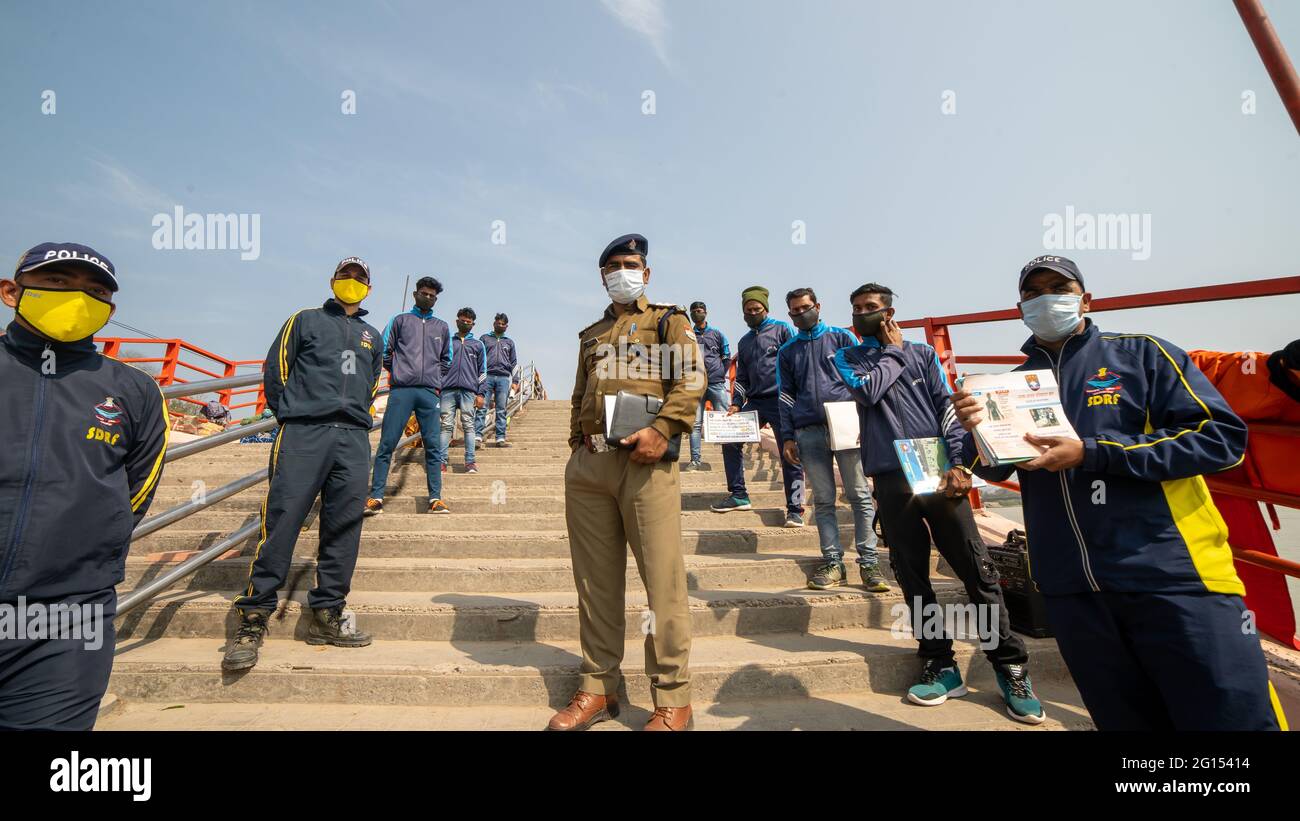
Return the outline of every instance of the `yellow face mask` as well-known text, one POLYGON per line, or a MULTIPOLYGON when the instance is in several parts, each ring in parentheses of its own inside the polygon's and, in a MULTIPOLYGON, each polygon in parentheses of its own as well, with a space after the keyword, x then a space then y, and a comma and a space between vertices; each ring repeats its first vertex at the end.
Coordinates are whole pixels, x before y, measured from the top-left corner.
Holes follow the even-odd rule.
POLYGON ((369 286, 357 280, 348 278, 332 280, 332 289, 335 296, 340 302, 351 304, 358 304, 369 294, 369 286))
POLYGON ((77 341, 91 336, 106 324, 112 312, 112 304, 99 299, 81 290, 44 289, 24 287, 15 312, 41 333, 53 339, 63 342, 77 341))

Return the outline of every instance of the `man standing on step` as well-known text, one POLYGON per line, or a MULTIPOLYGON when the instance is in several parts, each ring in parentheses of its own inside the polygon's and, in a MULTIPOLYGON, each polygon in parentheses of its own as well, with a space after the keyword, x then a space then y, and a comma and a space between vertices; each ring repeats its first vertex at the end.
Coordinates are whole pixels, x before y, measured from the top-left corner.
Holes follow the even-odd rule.
POLYGON ((702 468, 701 457, 702 429, 705 402, 711 402, 713 411, 722 412, 731 405, 726 383, 731 354, 728 341, 720 330, 707 324, 707 308, 704 302, 696 301, 690 305, 690 315, 707 376, 707 388, 698 408, 694 425, 690 437, 690 462, 683 470, 696 471, 702 468))
POLYGON ((475 458, 475 412, 484 406, 484 397, 487 381, 487 357, 483 343, 471 334, 477 316, 472 308, 465 307, 458 312, 456 320, 457 330, 452 339, 452 361, 443 381, 441 399, 441 435, 439 443, 440 458, 444 465, 449 464, 449 452, 454 433, 457 414, 460 414, 464 440, 466 473, 477 473, 475 458))
POLYGON ((0 343, 0 410, 6 441, 0 460, 0 730, 92 730, 111 674, 115 642, 116 585, 122 581, 132 529, 145 517, 162 473, 169 426, 165 404, 155 380, 141 370, 98 354, 92 338, 112 316, 118 284, 113 263, 89 247, 71 243, 41 243, 23 254, 12 279, 0 279, 0 300, 16 312, 0 343), (34 638, 36 625, 44 635, 34 638))
POLYGON ((681 541, 681 501, 677 456, 681 436, 690 432, 705 381, 695 336, 687 319, 676 306, 648 303, 644 293, 651 271, 647 264, 648 245, 643 235, 629 234, 612 241, 598 258, 601 281, 611 301, 602 318, 581 331, 577 372, 571 401, 570 456, 565 473, 565 512, 579 606, 582 661, 579 689, 569 704, 551 719, 548 730, 580 730, 619 714, 618 692, 625 641, 625 577, 629 545, 648 597, 649 613, 643 621, 645 663, 656 709, 645 730, 686 730, 692 725, 689 665, 690 618, 681 541), (606 440, 605 401, 622 391, 663 401, 651 424, 612 445, 606 440), (665 372, 659 364, 670 358, 676 366, 665 372))
POLYGON ((310 645, 369 646, 372 637, 358 631, 343 612, 358 554, 365 505, 370 453, 371 404, 377 392, 383 357, 382 335, 361 318, 368 313, 359 306, 370 290, 370 270, 362 260, 352 256, 339 262, 329 283, 334 296, 318 308, 299 310, 286 321, 269 349, 264 366, 264 387, 267 406, 281 424, 270 452, 268 488, 261 512, 262 527, 250 568, 246 591, 234 601, 240 615, 240 625, 223 658, 223 670, 236 671, 253 667, 290 566, 303 524, 318 495, 320 500, 317 584, 307 598, 313 614, 307 640, 310 645))
POLYGON ((520 387, 512 381, 514 370, 517 365, 517 354, 514 341, 505 336, 509 321, 506 313, 498 313, 494 319, 493 332, 482 336, 480 340, 486 351, 486 362, 487 374, 484 405, 478 409, 476 417, 476 444, 482 445, 489 403, 495 408, 496 447, 510 447, 507 438, 507 409, 511 393, 520 387))
POLYGON ((422 277, 417 282, 412 309, 391 319, 383 334, 383 363, 390 375, 390 387, 381 429, 381 439, 375 456, 370 494, 366 502, 365 516, 383 513, 383 501, 394 448, 402 438, 409 418, 414 412, 423 438, 429 513, 445 514, 450 512, 441 499, 442 479, 439 444, 441 440, 440 392, 444 376, 451 364, 451 338, 447 323, 433 315, 433 308, 443 288, 440 282, 432 277, 422 277))
POLYGON ((854 517, 854 542, 862 584, 870 592, 887 592, 890 588, 879 570, 873 506, 857 447, 832 452, 825 403, 854 401, 834 368, 833 357, 838 350, 855 346, 858 340, 847 330, 827 326, 820 318, 820 305, 812 288, 800 288, 790 291, 786 298, 789 314, 799 332, 778 350, 778 377, 779 421, 785 461, 802 467, 813 488, 816 521, 824 564, 815 571, 807 586, 813 589, 824 590, 844 585, 847 580, 836 510, 837 490, 834 467, 838 464, 843 487, 854 517))
POLYGON ((998 574, 975 522, 967 496, 971 488, 968 450, 963 447, 963 433, 951 404, 951 388, 933 347, 904 341, 894 317, 894 292, 885 286, 869 282, 851 294, 854 328, 863 341, 860 345, 834 352, 835 369, 859 405, 861 461, 864 473, 872 478, 880 523, 890 554, 891 566, 903 592, 915 635, 920 627, 919 652, 924 666, 918 683, 908 690, 908 700, 924 706, 936 706, 967 693, 946 628, 929 621, 928 613, 940 612, 930 579, 931 541, 963 584, 971 603, 982 610, 977 623, 997 626, 997 636, 981 636, 1011 718, 1029 724, 1040 724, 1046 719, 1027 672, 1028 653, 1021 639, 1012 633, 998 574), (895 439, 943 438, 950 464, 935 493, 913 493, 894 449, 895 439), (941 638, 926 637, 932 625, 941 638))
MULTIPOLYGON (((984 479, 1006 480, 1014 470, 1021 485, 1032 579, 1043 594, 1048 618, 1064 660, 1099 730, 1155 731, 1275 730, 1286 727, 1252 618, 1243 601, 1245 588, 1236 572, 1226 524, 1210 496, 1204 476, 1238 467, 1245 457, 1248 428, 1182 349, 1152 335, 1102 332, 1087 315, 1092 298, 1074 261, 1055 255, 1032 258, 1019 272, 1019 312, 1032 334, 1021 349, 1029 358, 1014 370, 1052 370, 1065 414, 1079 438, 1024 436, 1042 455, 1014 466, 976 467, 984 479)), ((979 424, 984 404, 964 391, 954 395, 955 414, 967 431, 979 424)))
MULTIPOLYGON (((752 286, 742 291, 742 309, 745 321, 750 330, 738 341, 733 396, 727 413, 757 411, 759 426, 770 425, 776 437, 778 453, 784 452, 785 440, 781 432, 777 394, 777 351, 795 335, 789 324, 768 317, 769 291, 763 286, 752 286)), ((731 442, 722 446, 729 498, 711 506, 711 510, 718 513, 752 509, 746 486, 742 445, 731 442)), ((787 511, 784 526, 790 528, 803 527, 804 472, 801 466, 778 457, 781 466, 787 511)))

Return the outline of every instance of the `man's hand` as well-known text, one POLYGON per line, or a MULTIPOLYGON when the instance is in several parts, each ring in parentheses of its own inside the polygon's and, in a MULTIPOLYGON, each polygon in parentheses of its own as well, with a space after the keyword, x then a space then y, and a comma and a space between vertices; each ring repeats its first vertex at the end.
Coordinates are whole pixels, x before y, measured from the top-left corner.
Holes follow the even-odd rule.
POLYGON ((1042 437, 1027 433, 1023 438, 1032 445, 1048 448, 1032 461, 1020 463, 1017 467, 1027 470, 1045 469, 1054 472, 1077 467, 1083 463, 1085 453, 1083 444, 1080 440, 1058 436, 1050 436, 1042 437))
POLYGON ((728 407, 727 414, 728 416, 736 414, 740 411, 740 406, 733 404, 728 407))
POLYGON ((474 406, 477 410, 483 408, 485 404, 485 400, 483 396, 476 396, 474 402, 474 406))
POLYGON ((877 334, 878 339, 882 345, 889 346, 902 347, 903 341, 901 329, 895 320, 890 318, 883 321, 877 334))
POLYGON ((667 449, 668 441, 659 431, 652 427, 646 427, 619 441, 624 446, 631 445, 635 446, 629 458, 635 462, 643 464, 653 464, 660 461, 667 449))
POLYGON ((972 487, 971 476, 960 468, 955 466, 944 473, 939 482, 937 490, 950 498, 958 499, 968 494, 972 487))
POLYGON ((783 453, 785 460, 790 463, 797 466, 801 466, 801 462, 799 456, 799 449, 797 443, 791 439, 784 442, 783 453))
POLYGON ((958 389, 950 396, 958 422, 967 431, 971 431, 983 420, 980 412, 984 405, 976 398, 962 389, 958 389))

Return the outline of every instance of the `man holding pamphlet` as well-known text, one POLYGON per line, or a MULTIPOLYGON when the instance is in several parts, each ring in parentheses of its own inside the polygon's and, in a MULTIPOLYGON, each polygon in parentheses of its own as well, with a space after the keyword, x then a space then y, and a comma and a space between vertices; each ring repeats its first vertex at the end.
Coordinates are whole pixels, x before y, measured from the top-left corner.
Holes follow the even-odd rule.
POLYGON ((848 330, 830 327, 820 320, 820 305, 812 288, 799 288, 788 292, 786 299, 791 319, 799 331, 777 351, 777 377, 780 435, 784 441, 783 458, 789 463, 802 466, 812 486, 823 564, 813 574, 808 587, 821 590, 844 585, 847 581, 836 511, 835 464, 839 466, 841 480, 854 517, 854 542, 862 584, 870 592, 886 592, 890 589, 879 569, 871 497, 860 461, 856 412, 852 397, 838 377, 831 359, 836 350, 856 346, 857 340, 848 330), (852 411, 850 433, 837 442, 827 411, 837 404, 846 404, 852 411))
POLYGON ((1022 348, 1029 359, 1008 375, 966 378, 952 400, 958 419, 967 432, 965 446, 981 452, 975 471, 988 480, 1005 480, 1016 470, 1020 481, 1033 582, 1044 595, 1048 619, 1064 659, 1099 730, 1276 730, 1285 724, 1234 566, 1225 523, 1213 504, 1202 475, 1236 467, 1244 456, 1247 428, 1180 348, 1147 334, 1104 333, 1087 317, 1091 299, 1076 263, 1060 256, 1041 256, 1025 265, 1019 275, 1020 314, 1033 335, 1022 348), (987 391, 1004 392, 997 404, 1003 420, 994 422, 989 412, 987 391), (1033 399, 1051 392, 1051 402, 1033 399))
POLYGON ((976 525, 966 496, 972 485, 962 433, 950 404, 950 388, 933 347, 904 341, 894 317, 893 290, 870 282, 851 294, 854 328, 864 342, 834 352, 835 369, 859 407, 862 471, 872 478, 879 517, 890 553, 890 561, 910 612, 923 666, 918 683, 908 690, 909 701, 931 707, 967 693, 947 630, 917 630, 924 614, 938 610, 936 595, 929 581, 931 538, 962 583, 990 633, 980 644, 993 668, 1009 714, 1014 720, 1037 725, 1046 719, 1027 672, 1028 653, 1022 641, 1012 633, 998 574, 976 525), (910 461, 922 471, 921 456, 913 449, 919 442, 928 454, 946 453, 946 464, 932 493, 910 483, 902 466, 910 461))

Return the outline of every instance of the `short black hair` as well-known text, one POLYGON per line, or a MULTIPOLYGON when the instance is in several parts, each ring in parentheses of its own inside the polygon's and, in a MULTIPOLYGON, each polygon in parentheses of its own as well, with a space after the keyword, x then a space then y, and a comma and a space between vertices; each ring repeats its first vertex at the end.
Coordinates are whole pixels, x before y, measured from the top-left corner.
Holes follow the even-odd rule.
POLYGON ((703 309, 707 311, 707 307, 705 303, 701 301, 695 301, 689 305, 689 310, 693 311, 697 308, 703 309))
POLYGON ((442 294, 443 287, 439 280, 435 278, 426 276, 419 279, 416 284, 416 290, 423 288, 429 288, 433 290, 438 294, 442 294))
POLYGON ((472 308, 468 307, 464 307, 457 312, 457 318, 465 316, 472 320, 476 320, 476 314, 472 308))
POLYGON ((897 295, 889 287, 875 283, 867 283, 854 290, 850 296, 851 303, 858 296, 871 293, 878 294, 882 297, 882 301, 886 307, 892 307, 893 298, 897 295))
POLYGON ((504 312, 496 314, 494 320, 504 322, 508 324, 509 322, 508 316, 504 312))
POLYGON ((813 289, 808 287, 802 287, 789 291, 786 296, 786 301, 787 307, 793 299, 805 296, 809 297, 815 304, 818 300, 813 289))

